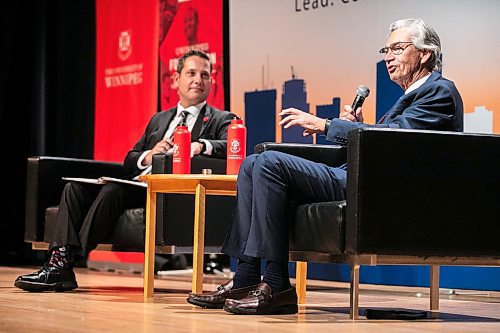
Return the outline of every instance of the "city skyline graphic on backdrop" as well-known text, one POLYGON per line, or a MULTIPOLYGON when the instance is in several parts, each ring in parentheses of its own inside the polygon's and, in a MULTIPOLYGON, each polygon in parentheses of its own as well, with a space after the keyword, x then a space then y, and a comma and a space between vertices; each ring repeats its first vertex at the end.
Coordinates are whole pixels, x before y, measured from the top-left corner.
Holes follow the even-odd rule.
MULTIPOLYGON (((253 91, 244 92, 245 114, 245 122, 247 129, 247 155, 253 153, 254 145, 264 142, 276 142, 276 121, 278 112, 276 103, 278 94, 277 89, 257 89, 253 91)), ((390 79, 384 61, 379 61, 376 65, 376 83, 375 96, 368 96, 376 99, 376 123, 380 120, 404 92, 400 87, 390 79)), ((282 109, 294 107, 305 112, 310 113, 311 106, 307 100, 307 83, 305 79, 297 78, 292 68, 291 78, 283 83, 282 87, 281 101, 282 109)), ((475 106, 474 112, 464 113, 464 132, 487 133, 493 133, 493 111, 487 110, 485 106, 475 106)), ((341 105, 341 97, 333 96, 331 104, 315 105, 315 114, 321 118, 334 118, 339 117, 341 105)), ((303 128, 297 127, 286 129, 281 128, 281 143, 313 143, 313 136, 303 137, 303 128)), ((316 144, 330 144, 323 135, 316 135, 316 144)), ((349 104, 353 101, 343 101, 349 104)))

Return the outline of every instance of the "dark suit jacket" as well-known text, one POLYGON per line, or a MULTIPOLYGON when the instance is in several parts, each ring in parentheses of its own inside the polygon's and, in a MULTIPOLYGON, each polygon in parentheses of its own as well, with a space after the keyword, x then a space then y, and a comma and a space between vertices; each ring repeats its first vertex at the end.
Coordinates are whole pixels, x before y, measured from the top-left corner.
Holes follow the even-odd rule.
MULTIPOLYGON (((192 131, 192 141, 196 141, 201 138, 209 141, 213 147, 212 156, 218 158, 223 158, 226 156, 227 138, 227 129, 235 115, 227 111, 219 110, 207 104, 200 112, 192 131)), ((127 154, 124 161, 124 166, 127 174, 133 177, 137 175, 142 171, 137 168, 137 162, 142 153, 153 148, 155 144, 162 140, 167 130, 170 123, 175 116, 177 108, 173 108, 168 110, 157 113, 152 117, 147 126, 144 133, 133 147, 127 154)))
POLYGON ((338 119, 333 119, 326 135, 327 140, 344 146, 347 142, 347 135, 350 130, 362 127, 371 126, 376 127, 451 131, 463 131, 463 105, 461 97, 453 82, 444 78, 437 72, 433 72, 423 85, 411 92, 402 96, 384 116, 380 124, 372 125, 346 121, 338 119))

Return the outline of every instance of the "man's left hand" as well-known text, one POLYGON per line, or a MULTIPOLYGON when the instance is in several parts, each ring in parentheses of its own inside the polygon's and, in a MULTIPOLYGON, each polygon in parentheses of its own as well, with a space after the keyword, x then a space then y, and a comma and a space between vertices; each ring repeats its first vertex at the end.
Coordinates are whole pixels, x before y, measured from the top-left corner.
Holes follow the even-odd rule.
POLYGON ((300 126, 305 129, 303 133, 304 137, 310 135, 314 133, 323 133, 325 129, 326 120, 313 115, 294 108, 287 108, 289 109, 282 110, 279 114, 279 116, 285 116, 279 123, 280 125, 284 125, 285 130, 286 129, 293 126, 300 126))

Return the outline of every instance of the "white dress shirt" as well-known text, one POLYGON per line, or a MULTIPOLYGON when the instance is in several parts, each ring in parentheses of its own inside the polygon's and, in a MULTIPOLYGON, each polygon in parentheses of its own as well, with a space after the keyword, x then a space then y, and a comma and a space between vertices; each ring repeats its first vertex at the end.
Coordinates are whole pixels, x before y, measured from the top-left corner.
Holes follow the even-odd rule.
MULTIPOLYGON (((185 111, 189 112, 186 118, 186 124, 190 133, 193 129, 202 108, 206 105, 206 101, 196 105, 185 108, 179 102, 177 106, 177 110, 173 120, 171 121, 167 130, 164 135, 163 139, 171 138, 176 128, 181 121, 182 117, 181 113, 185 111)), ((138 179, 139 176, 143 175, 150 174, 152 169, 152 164, 145 165, 141 164, 146 156, 151 150, 147 150, 142 153, 137 162, 137 166, 142 172, 138 176, 134 177, 134 180, 138 179)), ((200 139, 199 141, 204 141, 206 149, 203 153, 205 155, 211 155, 213 150, 213 146, 209 141, 204 139, 200 139)), ((167 152, 171 152, 172 148, 171 149, 167 152)))
POLYGON ((429 73, 428 75, 418 80, 408 87, 406 91, 405 90, 405 94, 407 94, 414 90, 415 90, 425 83, 430 76, 431 74, 429 73))

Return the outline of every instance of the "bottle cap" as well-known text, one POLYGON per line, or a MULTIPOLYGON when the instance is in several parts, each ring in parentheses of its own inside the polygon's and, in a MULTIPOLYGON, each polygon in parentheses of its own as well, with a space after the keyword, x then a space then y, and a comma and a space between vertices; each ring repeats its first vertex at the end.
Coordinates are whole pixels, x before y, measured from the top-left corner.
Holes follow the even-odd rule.
POLYGON ((239 117, 235 116, 237 117, 234 117, 231 121, 232 124, 243 124, 243 120, 239 117))

